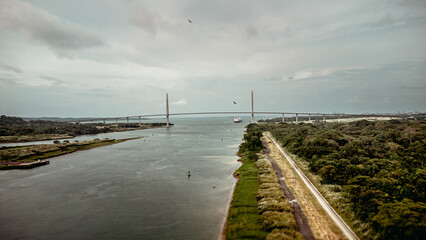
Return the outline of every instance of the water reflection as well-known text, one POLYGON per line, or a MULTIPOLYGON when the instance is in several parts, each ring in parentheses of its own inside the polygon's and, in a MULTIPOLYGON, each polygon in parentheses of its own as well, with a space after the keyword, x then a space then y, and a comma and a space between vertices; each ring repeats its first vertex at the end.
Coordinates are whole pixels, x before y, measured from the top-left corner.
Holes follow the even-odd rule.
POLYGON ((234 124, 227 118, 200 118, 175 121, 176 125, 169 129, 155 129, 99 135, 95 137, 124 138, 142 135, 147 137, 118 144, 53 158, 50 165, 26 171, 14 170, 0 173, 0 234, 3 239, 90 239, 120 238, 137 239, 217 239, 222 228, 233 187, 236 181, 232 174, 239 165, 235 154, 242 137, 244 129, 244 124, 234 124))

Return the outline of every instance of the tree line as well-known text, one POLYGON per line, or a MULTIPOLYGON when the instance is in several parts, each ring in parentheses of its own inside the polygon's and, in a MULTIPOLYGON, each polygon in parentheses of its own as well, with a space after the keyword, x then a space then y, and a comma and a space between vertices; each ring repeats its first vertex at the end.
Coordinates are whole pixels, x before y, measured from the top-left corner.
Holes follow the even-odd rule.
POLYGON ((264 131, 270 131, 273 135, 287 150, 308 161, 310 170, 321 177, 324 184, 334 184, 342 186, 345 195, 350 201, 350 207, 361 221, 371 224, 380 239, 422 239, 426 233, 426 224, 425 183, 426 170, 424 164, 426 153, 426 121, 401 121, 397 120, 372 122, 364 120, 349 123, 285 124, 261 124, 264 131))
MULTIPOLYGON (((0 118, 0 136, 16 136, 27 135, 50 134, 65 134, 70 136, 74 136, 90 134, 95 134, 111 132, 115 129, 115 124, 105 124, 101 123, 85 124, 81 124, 65 122, 61 122, 41 120, 37 120, 25 121, 21 118, 17 117, 10 117, 3 115, 0 118)), ((117 125, 121 128, 139 128, 139 123, 120 123, 117 125)), ((165 125, 165 123, 151 123, 147 125, 155 127, 165 125)))

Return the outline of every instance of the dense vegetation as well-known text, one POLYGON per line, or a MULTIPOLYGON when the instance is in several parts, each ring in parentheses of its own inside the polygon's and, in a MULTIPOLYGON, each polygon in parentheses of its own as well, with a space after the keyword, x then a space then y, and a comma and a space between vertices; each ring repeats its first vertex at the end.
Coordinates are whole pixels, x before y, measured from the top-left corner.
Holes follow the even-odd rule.
POLYGON ((364 120, 350 123, 306 124, 263 124, 263 129, 271 132, 276 139, 289 151, 306 160, 311 171, 321 176, 323 183, 341 185, 345 194, 350 201, 352 211, 356 214, 357 218, 372 225, 379 239, 423 239, 426 233, 426 206, 425 202, 426 174, 424 163, 426 155, 426 121, 401 121, 395 120, 384 122, 370 122, 364 120))
MULTIPOLYGON (((76 136, 90 134, 95 134, 116 131, 117 129, 114 124, 105 124, 101 123, 87 124, 79 124, 67 122, 62 122, 39 120, 25 121, 21 118, 13 117, 9 117, 2 115, 0 118, 0 136, 14 136, 33 135, 54 134, 58 134, 70 136, 76 136)), ((118 126, 118 130, 123 129, 135 128, 139 128, 139 123, 119 123, 118 126)), ((152 123, 143 125, 148 125, 151 127, 158 127, 164 125, 164 123, 152 123)))
POLYGON ((269 161, 264 157, 259 158, 259 152, 264 148, 261 139, 262 133, 258 126, 250 123, 244 136, 244 142, 240 145, 239 154, 242 158, 243 165, 234 173, 239 179, 234 191, 234 194, 229 211, 225 233, 227 239, 302 239, 301 235, 296 231, 296 224, 294 219, 292 207, 285 197, 281 189, 276 175, 269 161))

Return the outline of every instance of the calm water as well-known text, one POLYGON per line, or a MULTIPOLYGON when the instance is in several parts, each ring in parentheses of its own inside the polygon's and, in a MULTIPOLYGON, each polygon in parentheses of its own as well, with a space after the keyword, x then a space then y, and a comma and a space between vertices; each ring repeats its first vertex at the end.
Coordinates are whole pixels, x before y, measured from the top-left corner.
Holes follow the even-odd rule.
POLYGON ((50 165, 29 170, 0 171, 0 239, 203 239, 219 239, 226 216, 228 206, 236 180, 232 174, 239 166, 236 155, 248 119, 244 119, 243 124, 233 124, 231 118, 202 118, 200 119, 177 119, 173 121, 176 125, 169 129, 156 129, 99 135, 98 137, 107 137, 122 138, 136 136, 146 136, 145 138, 53 158, 50 165), (192 177, 186 176, 189 169, 192 177))

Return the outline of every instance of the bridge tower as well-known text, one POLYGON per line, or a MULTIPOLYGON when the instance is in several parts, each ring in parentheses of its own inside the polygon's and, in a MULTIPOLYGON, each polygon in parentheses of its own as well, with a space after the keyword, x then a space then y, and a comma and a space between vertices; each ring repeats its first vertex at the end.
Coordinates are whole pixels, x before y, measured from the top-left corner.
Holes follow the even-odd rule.
POLYGON ((253 89, 251 92, 251 106, 252 110, 251 117, 251 123, 254 123, 254 109, 253 94, 253 89))
POLYGON ((168 97, 168 93, 166 93, 166 116, 167 128, 169 128, 169 110, 168 97))

